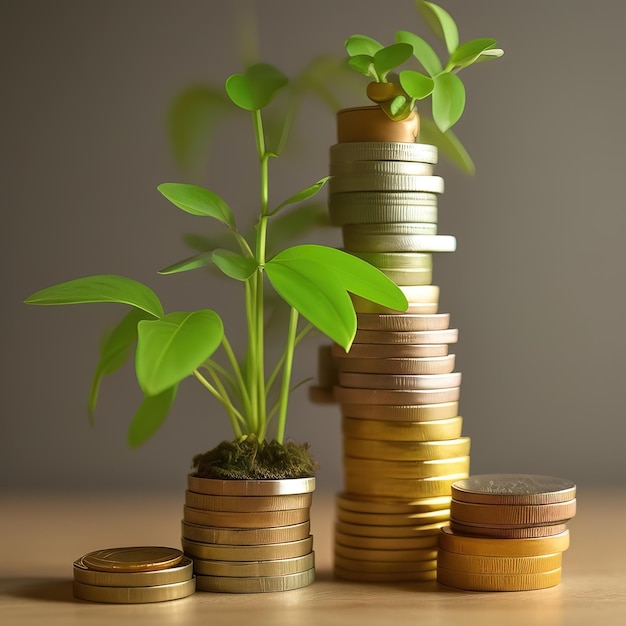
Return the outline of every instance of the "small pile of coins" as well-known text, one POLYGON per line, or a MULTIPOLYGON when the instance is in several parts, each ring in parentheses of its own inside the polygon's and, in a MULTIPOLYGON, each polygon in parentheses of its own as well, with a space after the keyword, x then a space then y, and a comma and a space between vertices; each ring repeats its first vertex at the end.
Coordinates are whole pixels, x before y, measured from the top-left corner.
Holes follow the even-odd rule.
MULTIPOLYGON (((358 331, 348 354, 337 344, 320 357, 320 387, 334 385, 332 399, 342 406, 345 493, 338 497, 337 528, 335 539, 335 574, 344 579, 377 581, 428 580, 435 579, 438 533, 449 518, 450 484, 468 476, 470 439, 461 435, 462 419, 457 412, 462 374, 454 372, 455 358, 448 346, 458 340, 458 330, 449 328, 450 315, 438 312, 440 287, 432 284, 432 253, 455 251, 455 237, 437 234, 437 195, 443 192, 443 179, 433 175, 438 149, 427 144, 377 141, 338 143, 331 147, 329 210, 331 222, 342 227, 344 249, 376 266, 400 287, 410 304, 406 313, 390 310, 353 295, 358 331)), ((311 394, 312 399, 324 400, 319 388, 311 394)))
POLYGON ((74 578, 73 593, 75 597, 86 600, 105 603, 153 603, 184 598, 194 593, 196 584, 192 569, 192 561, 184 556, 180 550, 167 547, 122 547, 95 551, 85 555, 73 563, 74 578))
POLYGON ((186 555, 192 559, 198 590, 233 593, 254 593, 290 590, 306 586, 314 581, 314 566, 313 539, 310 533, 310 508, 315 482, 314 478, 279 480, 219 480, 189 476, 182 525, 182 546, 186 555))
POLYGON ((439 538, 437 581, 448 586, 473 591, 514 591, 539 589, 557 585, 561 578, 562 552, 569 546, 569 533, 566 524, 576 513, 576 487, 571 481, 549 476, 495 474, 491 475, 478 475, 453 483, 449 528, 444 528, 439 538))

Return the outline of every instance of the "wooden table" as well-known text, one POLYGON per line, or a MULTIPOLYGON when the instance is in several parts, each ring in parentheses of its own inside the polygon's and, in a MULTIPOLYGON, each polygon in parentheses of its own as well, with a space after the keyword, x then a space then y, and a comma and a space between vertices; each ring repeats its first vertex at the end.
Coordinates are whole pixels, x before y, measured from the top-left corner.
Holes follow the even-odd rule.
POLYGON ((525 626, 540 624, 626 625, 626 490, 578 490, 579 513, 570 524, 572 543, 564 558, 562 583, 557 587, 541 591, 506 593, 472 593, 456 591, 433 583, 411 584, 359 584, 336 581, 332 575, 332 534, 334 507, 332 495, 316 493, 312 516, 317 564, 317 581, 307 588, 281 593, 242 595, 200 593, 179 601, 141 605, 104 605, 75 600, 72 596, 71 565, 74 559, 94 549, 123 545, 179 545, 179 527, 184 494, 150 495, 100 494, 96 496, 76 495, 3 495, 0 517, 0 623, 4 626, 40 625, 104 625, 108 626, 177 624, 184 625, 322 626, 427 624, 525 626))

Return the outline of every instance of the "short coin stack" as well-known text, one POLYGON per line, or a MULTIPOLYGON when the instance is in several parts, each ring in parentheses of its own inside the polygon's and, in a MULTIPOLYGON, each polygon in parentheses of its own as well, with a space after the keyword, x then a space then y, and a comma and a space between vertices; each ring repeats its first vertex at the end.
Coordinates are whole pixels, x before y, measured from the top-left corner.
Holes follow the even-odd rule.
POLYGON ((335 574, 343 579, 376 581, 427 580, 435 579, 438 532, 449 519, 450 483, 468 476, 470 440, 461 436, 462 419, 458 414, 461 374, 454 371, 456 357, 449 353, 449 344, 457 342, 458 330, 449 328, 450 314, 438 313, 439 287, 432 284, 432 252, 454 252, 456 245, 455 237, 437 234, 437 197, 443 190, 443 179, 432 174, 437 160, 437 148, 426 144, 393 142, 339 143, 331 147, 329 206, 331 222, 342 227, 344 249, 378 267, 402 289, 410 305, 406 312, 391 311, 354 296, 358 330, 350 352, 334 344, 331 355, 338 373, 333 397, 341 406, 343 425, 345 493, 338 497, 338 517, 335 547, 335 574))
POLYGON ((86 600, 105 603, 151 603, 179 599, 191 595, 195 590, 195 580, 193 573, 191 560, 185 557, 181 551, 172 547, 128 547, 99 550, 85 555, 73 563, 74 581, 73 592, 75 597, 86 600))
POLYGON ((182 546, 186 555, 193 559, 198 590, 234 593, 254 593, 291 590, 308 585, 314 580, 314 554, 312 550, 313 539, 310 533, 310 508, 315 478, 280 480, 218 480, 189 476, 182 525, 182 546))
POLYGON ((561 581, 561 554, 569 546, 569 532, 565 523, 576 514, 576 487, 571 481, 550 476, 495 474, 491 475, 478 475, 453 483, 449 528, 444 528, 440 534, 437 578, 440 583, 461 589, 479 591, 515 591, 539 589, 554 586, 561 581))

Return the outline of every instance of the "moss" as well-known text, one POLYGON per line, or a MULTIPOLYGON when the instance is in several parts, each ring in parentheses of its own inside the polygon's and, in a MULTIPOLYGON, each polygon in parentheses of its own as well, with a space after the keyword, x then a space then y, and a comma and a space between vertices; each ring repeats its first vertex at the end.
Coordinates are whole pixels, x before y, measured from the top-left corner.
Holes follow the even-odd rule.
POLYGON ((224 441, 209 451, 195 456, 192 463, 195 475, 206 478, 227 479, 245 479, 262 480, 310 477, 314 476, 317 466, 308 449, 308 444, 301 445, 291 442, 282 444, 274 440, 260 442, 254 435, 234 441, 224 441))

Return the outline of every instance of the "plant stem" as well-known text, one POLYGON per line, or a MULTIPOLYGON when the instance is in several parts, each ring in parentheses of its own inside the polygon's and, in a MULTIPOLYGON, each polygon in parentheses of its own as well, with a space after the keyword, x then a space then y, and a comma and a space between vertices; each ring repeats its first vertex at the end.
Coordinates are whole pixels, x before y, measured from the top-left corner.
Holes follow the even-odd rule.
MULTIPOLYGON (((272 386, 276 379, 285 360, 286 354, 286 348, 285 350, 276 364, 272 373, 268 379, 266 386, 266 396, 270 391, 272 386)), ((297 346, 300 342, 313 327, 309 322, 298 334, 295 339, 295 346, 297 346)))
POLYGON ((291 307, 290 319, 285 354, 285 360, 283 368, 283 376, 280 395, 280 406, 276 431, 276 439, 279 443, 283 443, 287 411, 294 352, 298 320, 298 313, 296 309, 291 307))
POLYGON ((255 313, 256 293, 257 275, 255 273, 245 284, 246 315, 248 335, 248 348, 246 358, 246 377, 248 382, 247 387, 249 391, 250 405, 250 410, 247 418, 248 430, 255 433, 258 429, 257 377, 254 365, 257 359, 256 351, 257 347, 256 338, 256 328, 255 313))
POLYGON ((249 415, 251 407, 249 394, 243 378, 239 364, 228 340, 224 333, 222 340, 222 346, 231 364, 231 366, 241 392, 241 398, 243 405, 245 414, 249 415))
POLYGON ((206 380, 198 370, 194 370, 193 374, 206 389, 226 408, 234 433, 237 438, 242 436, 242 432, 237 420, 238 418, 244 421, 240 413, 234 408, 228 399, 223 398, 219 391, 206 380))

